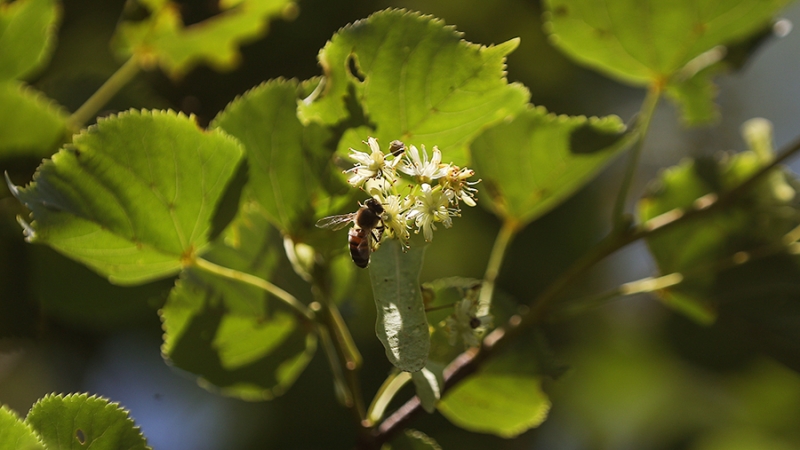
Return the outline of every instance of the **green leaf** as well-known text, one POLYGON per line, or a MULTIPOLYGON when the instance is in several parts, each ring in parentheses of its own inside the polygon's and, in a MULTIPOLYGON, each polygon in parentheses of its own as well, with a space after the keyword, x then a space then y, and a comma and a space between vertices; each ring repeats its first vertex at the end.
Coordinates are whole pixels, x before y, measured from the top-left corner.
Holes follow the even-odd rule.
POLYGON ((667 2, 660 0, 547 0, 546 26, 554 44, 577 61, 627 83, 641 86, 668 80, 695 58, 717 46, 736 43, 759 31, 790 0, 679 0, 667 2))
MULTIPOLYGON (((312 357, 316 347, 316 339, 305 322, 301 322, 294 312, 257 288, 191 267, 183 273, 167 302, 160 312, 165 332, 165 340, 161 351, 175 366, 201 376, 205 386, 212 385, 225 394, 249 400, 268 400, 285 392, 299 375, 312 357)), ((276 263, 280 247, 274 240, 274 235, 256 202, 246 201, 243 205, 239 216, 216 241, 207 255, 208 260, 220 265, 268 279, 276 263)))
POLYGON ((185 261, 202 252, 207 245, 212 216, 219 200, 240 159, 241 149, 236 141, 218 131, 207 132, 199 128, 191 118, 171 112, 132 111, 101 120, 94 126, 74 137, 73 142, 41 165, 29 186, 16 190, 17 197, 31 210, 34 221, 25 227, 29 242, 45 243, 69 257, 83 263, 118 284, 137 284, 178 273, 185 261))
POLYGON ((384 346, 387 357, 391 363, 401 370, 409 372, 417 372, 425 366, 430 346, 430 339, 428 325, 419 280, 425 248, 424 246, 416 246, 404 252, 401 245, 395 240, 388 240, 372 255, 369 270, 377 312, 376 331, 377 336, 384 346))
MULTIPOLYGON (((713 322, 719 302, 715 299, 718 289, 718 273, 723 267, 715 268, 736 253, 754 250, 763 251, 763 247, 781 242, 784 235, 799 224, 797 217, 798 201, 795 189, 790 186, 793 181, 790 175, 778 169, 763 180, 739 202, 704 218, 679 226, 647 239, 647 244, 657 263, 662 274, 682 273, 685 279, 680 285, 660 291, 660 297, 665 303, 701 323, 707 324, 713 322)), ((639 204, 639 212, 643 222, 674 210, 683 211, 693 208, 696 200, 708 194, 717 195, 733 188, 753 174, 770 159, 769 149, 763 149, 761 155, 753 150, 719 160, 699 159, 695 161, 687 160, 676 166, 665 170, 657 180, 653 182, 639 204)))
POLYGON ((34 404, 25 421, 39 433, 48 448, 69 449, 115 450, 120 449, 149 449, 145 439, 127 412, 116 403, 110 403, 105 399, 85 394, 71 394, 66 396, 58 395, 46 396, 34 404))
POLYGON ((725 45, 735 49, 743 42, 763 33, 765 26, 790 0, 681 0, 666 2, 659 0, 548 0, 545 29, 551 34, 551 42, 578 62, 618 80, 636 86, 667 87, 668 94, 681 107, 684 122, 690 125, 707 124, 719 119, 714 100, 716 89, 710 78, 734 63, 718 64, 726 54, 725 45))
POLYGON ((424 433, 420 431, 412 429, 406 429, 403 434, 398 435, 398 437, 391 441, 391 450, 442 450, 441 446, 433 439, 424 433))
POLYGON ((66 121, 68 116, 64 111, 51 100, 42 95, 38 92, 17 82, 0 82, 0 151, 0 158, 21 156, 44 157, 50 156, 60 145, 65 139, 67 135, 66 121))
POLYGON ((17 0, 10 3, 6 0, 0 0, 0 80, 21 79, 29 76, 47 63, 54 46, 55 36, 60 15, 60 10, 55 0, 17 0))
POLYGON ((709 124, 717 122, 720 116, 715 100, 718 90, 711 80, 722 68, 718 66, 712 66, 700 72, 684 82, 671 83, 667 85, 666 94, 681 107, 682 119, 686 125, 693 126, 709 124))
POLYGON ((488 130, 475 139, 471 147, 474 169, 483 181, 479 187, 489 195, 483 197, 491 210, 502 218, 525 224, 539 217, 559 204, 588 182, 622 149, 627 141, 621 133, 625 128, 617 116, 595 118, 560 116, 549 113, 542 107, 528 109, 511 122, 498 125, 488 130), (601 150, 589 148, 583 138, 575 140, 575 148, 580 149, 580 153, 572 151, 572 135, 584 136, 588 133, 613 138, 604 142, 610 146, 601 150))
POLYGON ((329 132, 316 124, 303 126, 296 117, 297 101, 302 88, 297 81, 272 80, 253 89, 227 106, 212 122, 212 128, 220 128, 238 139, 244 146, 249 167, 248 175, 250 188, 273 224, 286 234, 290 234, 298 228, 298 221, 309 218, 309 209, 318 189, 319 174, 325 170, 331 155, 325 149, 323 143, 329 139, 329 132))
POLYGON ((143 63, 156 63, 173 78, 180 78, 199 64, 204 63, 219 71, 228 71, 239 65, 241 55, 238 49, 240 45, 259 39, 267 33, 269 20, 280 15, 294 4, 288 0, 241 0, 220 2, 221 13, 204 21, 187 26, 183 24, 179 4, 172 2, 148 2, 151 13, 147 20, 139 22, 124 22, 119 25, 112 44, 118 54, 127 57, 135 54, 143 63))
POLYGON ((513 438, 526 431, 541 424, 546 418, 550 408, 550 402, 541 389, 541 378, 536 372, 535 364, 530 357, 518 352, 507 352, 499 357, 492 360, 475 375, 469 377, 446 392, 444 397, 438 404, 439 411, 453 423, 458 426, 470 431, 493 434, 506 438, 513 438))
POLYGON ((4 405, 0 406, 0 450, 45 450, 44 444, 29 424, 24 422, 11 410, 4 405))
POLYGON ((434 18, 400 10, 385 10, 341 29, 320 52, 319 61, 325 73, 324 85, 320 86, 321 98, 313 95, 299 105, 301 120, 333 124, 344 120, 348 115, 345 98, 353 90, 368 122, 375 125, 371 135, 385 145, 398 138, 408 145, 437 145, 447 158, 460 165, 467 163, 466 146, 481 130, 521 111, 529 98, 528 90, 518 84, 508 84, 505 78, 505 57, 518 46, 518 38, 496 46, 484 47, 464 41, 455 29, 434 18))

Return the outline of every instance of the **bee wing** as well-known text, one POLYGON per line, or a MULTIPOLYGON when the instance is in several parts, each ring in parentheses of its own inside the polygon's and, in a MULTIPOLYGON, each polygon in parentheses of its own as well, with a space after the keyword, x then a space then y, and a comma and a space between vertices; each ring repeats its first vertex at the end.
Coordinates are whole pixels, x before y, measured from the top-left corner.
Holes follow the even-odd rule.
POLYGON ((350 224, 354 220, 355 214, 351 213, 351 214, 338 215, 325 217, 321 219, 316 223, 316 227, 321 228, 333 230, 338 230, 343 228, 350 224))

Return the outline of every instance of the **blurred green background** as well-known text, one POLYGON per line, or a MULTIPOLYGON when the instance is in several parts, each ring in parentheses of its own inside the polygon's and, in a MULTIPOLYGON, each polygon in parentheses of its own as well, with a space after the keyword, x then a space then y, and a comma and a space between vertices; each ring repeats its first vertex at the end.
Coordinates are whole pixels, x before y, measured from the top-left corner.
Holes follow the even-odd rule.
MULTIPOLYGON (((348 416, 335 400, 329 368, 321 351, 288 394, 269 403, 249 403, 217 396, 198 387, 192 376, 169 368, 160 357, 161 329, 156 312, 173 284, 171 280, 123 290, 44 247, 26 245, 14 218, 21 208, 5 194, 0 200, 0 328, 20 338, 0 340, 0 401, 23 415, 37 399, 51 392, 88 392, 103 395, 129 409, 154 449, 310 449, 352 448, 355 436, 348 416)), ((553 405, 548 421, 514 440, 463 432, 438 414, 421 416, 411 425, 430 434, 446 449, 482 448, 581 450, 608 449, 654 449, 731 450, 800 448, 800 376, 755 352, 734 335, 716 327, 702 328, 667 310, 650 295, 623 299, 547 331, 559 360, 570 367, 566 375, 545 385, 553 405)), ((557 113, 595 115, 618 114, 627 122, 637 110, 645 94, 574 65, 549 45, 541 30, 541 3, 521 0, 335 1, 303 0, 295 20, 273 22, 266 38, 246 45, 240 69, 222 74, 201 66, 176 83, 156 72, 142 74, 107 106, 105 113, 130 108, 170 108, 194 114, 205 124, 232 99, 266 79, 278 77, 305 79, 320 74, 316 54, 338 28, 386 7, 402 7, 434 15, 457 27, 468 41, 489 45, 520 36, 521 45, 508 59, 508 80, 522 82, 532 91, 532 102, 557 113)), ((676 164, 682 157, 745 149, 738 127, 750 117, 764 117, 774 122, 777 147, 800 133, 800 34, 795 32, 762 48, 740 72, 719 79, 722 121, 714 127, 685 130, 671 105, 661 104, 654 119, 633 193, 639 194, 660 168, 676 164)), ((500 292, 526 302, 609 229, 609 213, 622 171, 619 160, 579 194, 520 233, 507 256, 497 285, 500 292)), ((65 0, 58 46, 50 66, 30 83, 73 111, 119 66, 107 45, 124 5, 123 0, 65 0)), ((455 275, 481 278, 499 223, 490 215, 477 207, 437 237, 427 254, 422 281, 455 275)), ((362 379, 369 398, 391 369, 374 334, 374 305, 366 289, 345 302, 341 309, 366 359, 362 379)), ((635 245, 609 258, 570 294, 579 296, 657 273, 643 245, 635 245)), ((216 12, 214 0, 180 1, 187 22, 201 21, 216 12)), ((17 184, 29 180, 39 161, 22 159, 1 162, 17 184)), ((308 301, 307 287, 286 267, 277 283, 308 301)), ((800 23, 800 8, 796 4, 783 15, 800 23)))

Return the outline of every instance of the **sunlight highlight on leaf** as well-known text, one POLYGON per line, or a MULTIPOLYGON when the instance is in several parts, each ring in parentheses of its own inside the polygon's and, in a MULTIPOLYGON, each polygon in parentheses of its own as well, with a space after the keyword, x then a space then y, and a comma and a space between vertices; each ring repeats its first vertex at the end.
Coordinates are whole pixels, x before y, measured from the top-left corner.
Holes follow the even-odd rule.
POLYGON ((75 136, 72 143, 41 165, 29 186, 18 189, 17 197, 31 210, 33 219, 26 230, 29 241, 45 243, 69 257, 80 261, 118 284, 137 284, 177 273, 186 259, 201 252, 206 247, 216 205, 235 170, 241 156, 241 147, 236 141, 220 132, 202 131, 191 118, 171 112, 131 111, 99 120, 97 125, 75 136))
POLYGON ((328 124, 338 123, 348 115, 344 100, 352 87, 368 121, 376 127, 370 134, 384 146, 396 138, 409 145, 436 145, 457 165, 467 164, 466 147, 471 139, 483 129, 521 111, 530 96, 527 89, 518 84, 508 84, 505 75, 505 57, 518 46, 518 38, 495 46, 485 47, 464 41, 455 29, 434 18, 400 10, 385 10, 339 30, 320 53, 319 59, 325 75, 321 96, 302 102, 299 107, 300 119, 328 124))

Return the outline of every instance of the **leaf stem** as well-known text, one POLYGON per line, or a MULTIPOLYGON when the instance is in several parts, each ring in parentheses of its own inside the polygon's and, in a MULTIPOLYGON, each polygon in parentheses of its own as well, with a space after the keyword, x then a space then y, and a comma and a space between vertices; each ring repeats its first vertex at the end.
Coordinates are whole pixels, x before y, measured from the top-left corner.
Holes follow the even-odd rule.
POLYGON ((488 315, 492 301, 495 282, 500 270, 506 252, 510 243, 520 228, 519 222, 506 218, 499 231, 491 251, 484 277, 482 283, 479 297, 477 315, 478 317, 488 315))
POLYGON ((312 289, 316 301, 320 306, 322 325, 330 335, 330 345, 325 348, 332 370, 345 391, 344 405, 350 410, 357 425, 360 441, 365 441, 370 437, 367 428, 365 406, 359 377, 359 373, 363 360, 349 330, 336 305, 331 299, 329 284, 324 281, 330 278, 323 276, 322 270, 314 270, 311 277, 312 289))
POLYGON ((636 143, 631 151, 628 162, 618 194, 615 203, 612 216, 613 224, 615 229, 624 228, 627 221, 625 215, 625 209, 628 197, 644 146, 644 142, 656 107, 661 96, 662 88, 658 85, 653 85, 647 92, 646 96, 642 105, 636 125, 638 137, 636 143))
POLYGON ((252 285, 265 291, 277 298, 298 312, 301 316, 309 321, 313 321, 315 316, 312 311, 293 296, 287 292, 273 284, 259 277, 243 272, 219 265, 199 257, 193 260, 193 265, 198 268, 223 277, 252 285))
POLYGON ((367 424, 371 426, 376 423, 382 418, 385 411, 391 401, 400 390, 404 386, 411 380, 411 374, 408 372, 394 372, 388 376, 377 392, 372 402, 367 411, 367 424))
POLYGON ((67 122, 74 133, 79 130, 106 104, 127 84, 139 73, 140 68, 136 57, 131 57, 120 67, 117 70, 105 83, 70 116, 67 122))

